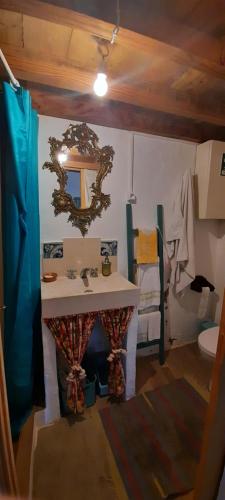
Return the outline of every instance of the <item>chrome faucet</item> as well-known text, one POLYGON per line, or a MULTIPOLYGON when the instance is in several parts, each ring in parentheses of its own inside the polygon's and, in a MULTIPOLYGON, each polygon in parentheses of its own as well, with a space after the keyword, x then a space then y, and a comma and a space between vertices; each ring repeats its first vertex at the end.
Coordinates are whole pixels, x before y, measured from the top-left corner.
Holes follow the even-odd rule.
POLYGON ((83 268, 80 273, 80 276, 83 281, 83 283, 85 287, 89 287, 89 283, 87 273, 89 272, 89 268, 83 268))
POLYGON ((87 273, 89 272, 89 268, 85 268, 81 269, 80 275, 81 279, 87 279, 87 273))

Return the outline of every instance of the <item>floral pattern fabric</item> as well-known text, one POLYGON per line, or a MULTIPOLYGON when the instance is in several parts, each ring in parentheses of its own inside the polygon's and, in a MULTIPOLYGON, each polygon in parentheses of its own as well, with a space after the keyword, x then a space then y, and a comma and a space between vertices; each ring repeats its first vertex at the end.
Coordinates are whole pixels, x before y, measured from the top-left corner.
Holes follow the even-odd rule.
POLYGON ((133 311, 133 306, 129 306, 124 308, 109 310, 103 310, 98 313, 100 320, 109 340, 111 348, 111 352, 108 359, 110 363, 108 384, 109 388, 109 394, 121 399, 125 391, 125 381, 124 372, 121 359, 121 354, 125 354, 126 350, 123 347, 123 341, 127 332, 130 319, 131 319, 133 311))
POLYGON ((84 408, 84 401, 83 380, 85 377, 85 372, 81 366, 82 359, 87 348, 88 342, 94 326, 97 315, 98 315, 110 343, 111 349, 108 359, 110 364, 108 384, 109 388, 109 394, 117 398, 122 398, 125 391, 125 380, 123 367, 121 359, 121 354, 126 354, 126 350, 123 347, 123 343, 133 311, 133 306, 110 310, 103 310, 98 313, 92 312, 49 319, 45 319, 45 323, 51 332, 55 340, 57 350, 61 352, 68 364, 70 371, 67 377, 67 406, 76 413, 82 413, 84 408))
POLYGON ((83 380, 85 377, 85 372, 81 366, 82 359, 87 348, 88 343, 96 318, 97 313, 91 312, 87 313, 49 319, 45 319, 45 322, 55 339, 57 349, 62 352, 70 368, 70 372, 67 378, 68 385, 67 398, 68 408, 73 409, 74 413, 82 413, 84 406, 84 395, 82 378, 83 380))

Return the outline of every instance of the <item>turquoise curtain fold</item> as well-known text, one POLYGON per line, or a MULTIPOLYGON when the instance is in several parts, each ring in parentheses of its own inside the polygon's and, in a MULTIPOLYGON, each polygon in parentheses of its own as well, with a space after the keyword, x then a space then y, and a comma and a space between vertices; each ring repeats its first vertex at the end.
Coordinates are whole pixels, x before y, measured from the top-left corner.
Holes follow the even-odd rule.
POLYGON ((40 240, 39 217, 38 184, 38 119, 36 111, 32 109, 31 97, 28 91, 21 88, 15 91, 8 83, 3 83, 3 93, 1 97, 1 173, 2 195, 2 228, 3 250, 4 300, 6 307, 4 321, 4 345, 5 367, 12 435, 16 438, 32 407, 34 366, 33 348, 34 344, 34 335, 41 335, 41 331, 37 332, 37 326, 40 322, 40 240))

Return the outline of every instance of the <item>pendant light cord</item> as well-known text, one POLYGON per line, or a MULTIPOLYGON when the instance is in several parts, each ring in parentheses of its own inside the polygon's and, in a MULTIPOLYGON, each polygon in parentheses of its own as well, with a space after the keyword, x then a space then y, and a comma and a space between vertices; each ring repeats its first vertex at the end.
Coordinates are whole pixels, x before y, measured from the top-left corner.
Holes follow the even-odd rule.
POLYGON ((98 40, 98 51, 100 54, 102 58, 103 65, 104 67, 105 61, 109 55, 109 45, 113 45, 115 43, 120 27, 120 0, 117 0, 116 15, 116 24, 112 32, 112 36, 110 41, 108 41, 103 38, 98 40))
POLYGON ((117 36, 119 32, 120 26, 120 0, 117 0, 116 13, 116 24, 114 28, 112 33, 112 37, 110 43, 110 44, 114 44, 117 36))

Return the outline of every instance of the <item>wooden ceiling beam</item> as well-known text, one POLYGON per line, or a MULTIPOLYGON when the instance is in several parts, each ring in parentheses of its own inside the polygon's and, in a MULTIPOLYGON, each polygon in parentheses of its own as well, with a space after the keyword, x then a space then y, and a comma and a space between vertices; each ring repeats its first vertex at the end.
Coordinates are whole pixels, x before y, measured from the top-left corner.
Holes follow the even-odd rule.
MULTIPOLYGON (((157 49, 157 56, 176 58, 180 63, 187 64, 197 65, 199 70, 202 70, 202 65, 209 70, 209 62, 218 64, 221 46, 217 40, 202 33, 197 32, 190 28, 179 25, 177 27, 167 21, 163 18, 161 21, 164 25, 157 30, 154 30, 154 37, 158 32, 158 36, 163 37, 165 32, 169 35, 170 41, 168 44, 157 39, 144 36, 122 28, 120 30, 120 40, 121 44, 127 47, 141 50, 149 53, 153 50, 157 49), (190 53, 187 49, 183 50, 179 49, 179 42, 177 45, 177 35, 173 43, 171 39, 171 31, 173 34, 181 31, 181 29, 185 31, 185 37, 182 30, 182 38, 185 42, 187 48, 187 43, 191 44, 190 53), (169 24, 169 28, 164 29, 165 23, 169 24), (196 56, 193 60, 192 56, 196 56)), ((29 2, 25 0, 0 0, 0 7, 8 10, 12 10, 60 24, 81 30, 93 35, 105 38, 110 40, 113 27, 113 25, 97 19, 66 9, 47 4, 37 0, 30 0, 29 2)), ((219 71, 225 73, 224 67, 220 66, 219 71)), ((184 46, 184 42, 180 40, 180 45, 184 46)))
POLYGON ((33 104, 40 114, 72 120, 121 129, 170 137, 197 142, 202 142, 210 139, 225 140, 225 127, 207 124, 203 122, 197 123, 193 120, 179 117, 170 114, 148 109, 148 110, 129 104, 109 100, 100 102, 96 97, 92 96, 75 95, 73 92, 60 90, 30 83, 26 84, 30 91, 32 96, 33 104))
MULTIPOLYGON (((95 75, 75 67, 66 65, 62 62, 56 62, 34 58, 22 48, 15 51, 12 47, 2 44, 1 47, 16 77, 28 81, 88 94, 93 93, 92 88, 95 75)), ((185 99, 178 99, 171 94, 161 91, 155 91, 147 90, 135 87, 119 82, 112 81, 107 95, 107 99, 133 104, 143 107, 173 114, 184 117, 219 125, 224 125, 224 112, 222 107, 219 115, 214 110, 210 111, 209 107, 200 107, 189 100, 185 99)))
MULTIPOLYGON (((153 22, 149 27, 148 36, 137 33, 124 28, 120 28, 119 37, 120 44, 126 47, 146 52, 150 55, 154 51, 160 57, 168 59, 172 59, 179 64, 187 65, 218 78, 225 80, 225 67, 221 62, 221 54, 222 48, 219 40, 202 32, 196 30, 183 24, 176 23, 162 16, 157 21, 157 26, 153 22)), ((0 0, 0 8, 21 13, 84 31, 91 35, 111 39, 113 25, 104 21, 81 14, 72 10, 45 3, 39 0, 0 0)))

